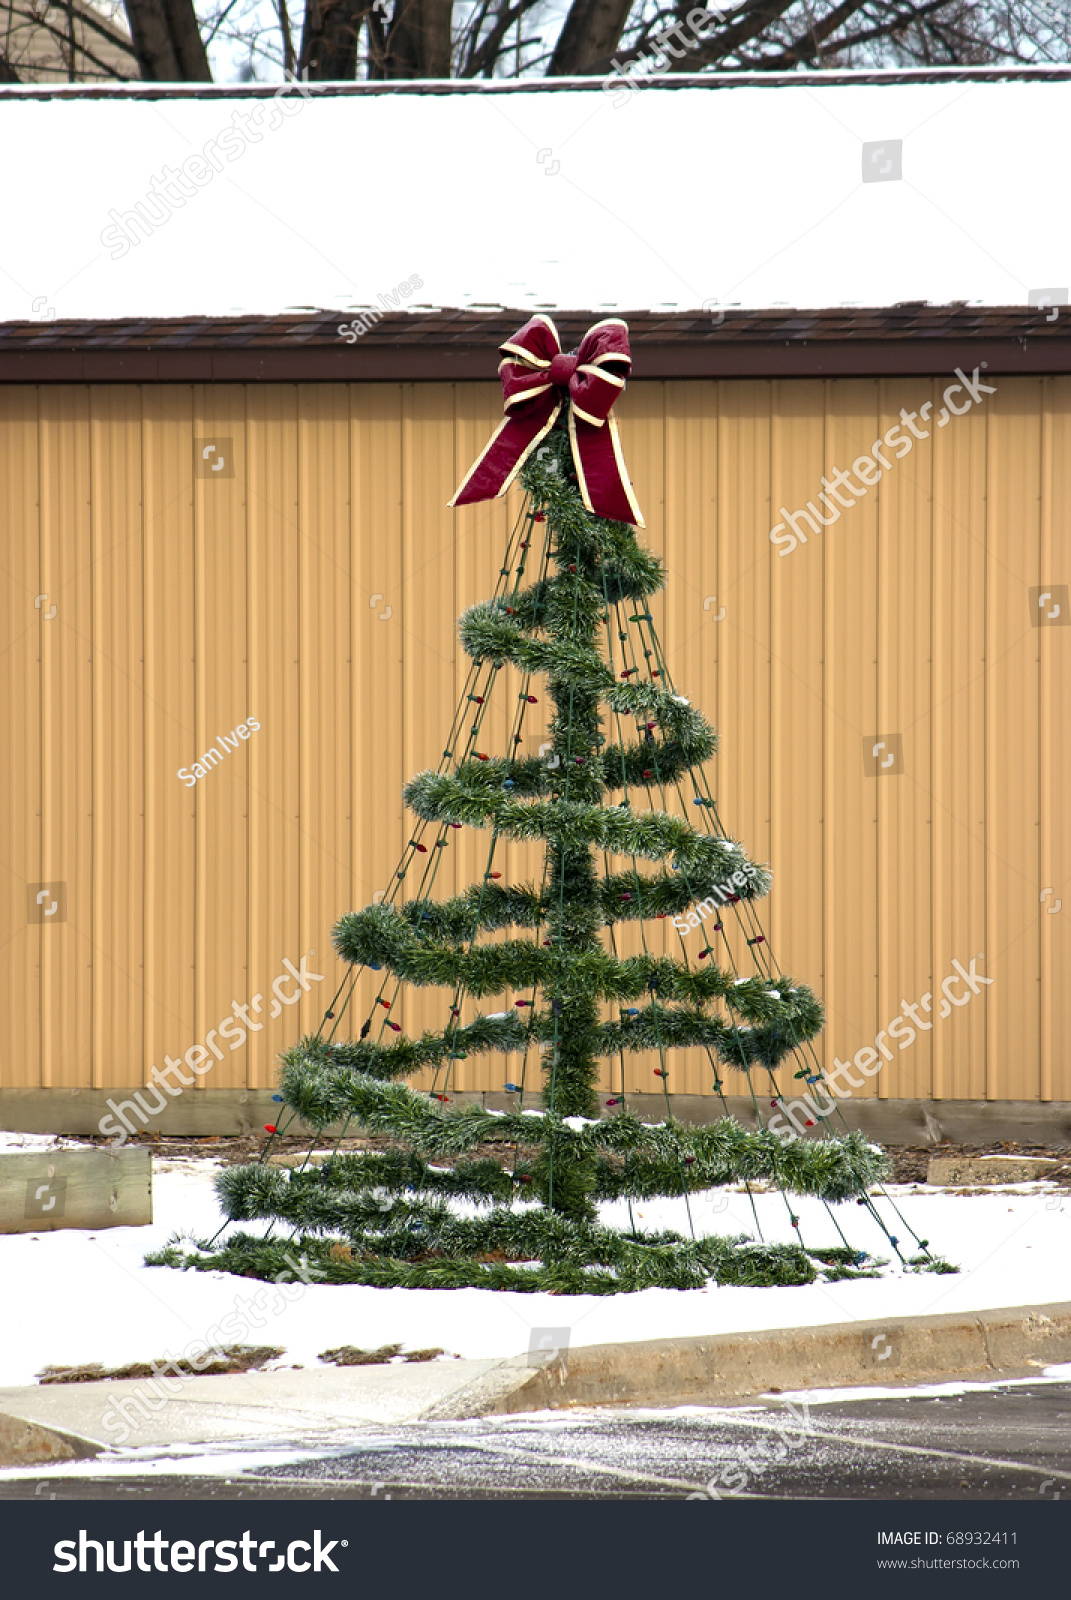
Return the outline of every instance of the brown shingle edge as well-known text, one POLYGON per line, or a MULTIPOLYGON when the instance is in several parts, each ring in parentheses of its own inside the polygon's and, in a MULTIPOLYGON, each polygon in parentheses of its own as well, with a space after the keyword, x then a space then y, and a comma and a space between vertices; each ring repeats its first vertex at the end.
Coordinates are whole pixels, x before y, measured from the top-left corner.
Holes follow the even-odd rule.
MULTIPOLYGON (((374 382, 437 382, 494 380, 499 343, 533 314, 531 310, 458 310, 386 315, 350 344, 336 330, 353 319, 353 311, 291 313, 284 316, 0 324, 0 383, 374 382)), ((1071 310, 1052 319, 1046 309, 907 306, 871 309, 729 311, 720 325, 702 312, 620 312, 630 324, 634 379, 950 375, 958 368, 987 367, 990 373, 1071 373, 1071 310)), ((613 312, 552 312, 566 349, 575 344, 590 324, 613 312)))
MULTIPOLYGON (((650 74, 642 81, 642 92, 673 92, 684 89, 708 90, 854 87, 858 86, 889 87, 951 83, 1061 82, 1071 79, 1071 66, 1065 63, 1001 64, 796 71, 748 71, 650 74)), ((570 92, 601 92, 604 79, 599 76, 491 80, 483 79, 374 80, 313 82, 306 92, 327 98, 363 98, 392 95, 493 97, 570 92)), ((221 84, 124 81, 120 83, 10 85, 0 86, 0 106, 5 101, 60 99, 219 100, 266 98, 278 92, 280 84, 221 84)))

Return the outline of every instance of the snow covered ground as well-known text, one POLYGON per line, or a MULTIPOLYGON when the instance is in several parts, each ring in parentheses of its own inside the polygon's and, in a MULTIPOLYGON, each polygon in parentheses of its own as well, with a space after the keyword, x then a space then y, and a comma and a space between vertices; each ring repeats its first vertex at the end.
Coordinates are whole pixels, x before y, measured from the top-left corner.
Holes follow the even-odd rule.
MULTIPOLYGON (((881 1279, 757 1289, 716 1287, 688 1292, 656 1290, 605 1298, 309 1284, 273 1313, 265 1305, 258 1313, 264 1324, 240 1342, 284 1346, 286 1364, 314 1365, 319 1352, 334 1345, 435 1347, 463 1357, 507 1357, 528 1350, 533 1329, 567 1329, 573 1345, 785 1327, 1071 1300, 1071 1198, 1042 1183, 969 1196, 904 1186, 890 1191, 906 1222, 939 1253, 962 1269, 958 1275, 906 1274, 889 1266, 881 1279)), ((259 1284, 229 1275, 144 1267, 143 1256, 180 1229, 205 1238, 219 1226, 211 1160, 158 1161, 154 1175, 155 1222, 145 1227, 0 1236, 0 1279, 5 1285, 5 1313, 0 1334, 0 1386, 30 1384, 44 1366, 97 1362, 110 1366, 176 1355, 234 1310, 244 1317, 259 1284)), ((744 1193, 715 1191, 691 1198, 696 1232, 754 1233, 750 1202, 744 1193)), ((850 1204, 836 1210, 851 1245, 887 1257, 881 1234, 865 1210, 850 1204)), ((816 1202, 795 1200, 805 1244, 816 1247, 839 1242, 823 1206, 816 1202)), ((764 1233, 769 1240, 792 1238, 787 1208, 779 1195, 756 1196, 764 1233)), ((682 1201, 638 1204, 637 1223, 688 1230, 682 1201)), ((38 1148, 50 1140, 5 1134, 4 1147, 38 1148)), ((878 1202, 893 1231, 910 1244, 910 1235, 885 1202, 878 1202)), ((628 1222, 623 1205, 605 1207, 607 1221, 628 1222)))

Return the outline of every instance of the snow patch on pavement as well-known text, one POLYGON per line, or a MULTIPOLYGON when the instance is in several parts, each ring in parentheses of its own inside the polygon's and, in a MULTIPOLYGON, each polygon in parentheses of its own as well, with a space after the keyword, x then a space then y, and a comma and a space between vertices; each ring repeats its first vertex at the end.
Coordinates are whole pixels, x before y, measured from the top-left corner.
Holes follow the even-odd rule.
POLYGON ((933 1398, 952 1398, 1019 1387, 1035 1387, 1041 1383, 1067 1383, 1071 1378, 1071 1363, 1040 1368, 1036 1376, 970 1381, 959 1380, 937 1383, 895 1386, 852 1386, 840 1388, 789 1391, 763 1395, 762 1399, 771 1403, 805 1401, 810 1406, 886 1399, 933 1398))

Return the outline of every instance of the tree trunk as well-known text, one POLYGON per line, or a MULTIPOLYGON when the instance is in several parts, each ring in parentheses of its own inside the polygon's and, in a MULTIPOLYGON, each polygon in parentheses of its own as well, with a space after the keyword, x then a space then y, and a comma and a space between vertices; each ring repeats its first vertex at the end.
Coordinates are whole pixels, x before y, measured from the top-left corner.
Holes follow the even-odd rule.
POLYGON ((192 0, 124 0, 134 51, 142 80, 158 82, 212 81, 206 50, 200 33, 192 0))
POLYGON ((452 0, 396 0, 394 13, 387 37, 387 57, 384 76, 394 79, 448 78, 451 74, 451 40, 452 0))
POLYGON ((355 79, 360 32, 366 17, 372 8, 372 0, 309 0, 305 15, 299 61, 299 75, 307 70, 309 80, 328 81, 351 81, 355 79))
POLYGON ((616 51, 631 10, 631 0, 573 0, 558 40, 547 72, 547 76, 581 75, 591 70, 593 64, 609 60, 616 51))
POLYGON ((185 81, 212 81, 206 49, 201 34, 192 0, 162 0, 181 75, 185 81))

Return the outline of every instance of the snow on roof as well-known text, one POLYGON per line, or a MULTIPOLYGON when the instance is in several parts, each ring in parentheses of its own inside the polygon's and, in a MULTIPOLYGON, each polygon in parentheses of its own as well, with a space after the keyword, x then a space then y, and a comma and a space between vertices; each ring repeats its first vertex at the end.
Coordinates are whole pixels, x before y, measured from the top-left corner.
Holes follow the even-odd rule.
POLYGON ((5 227, 0 243, 0 319, 267 314, 302 308, 467 307, 661 309, 884 306, 906 301, 1016 305, 1071 282, 1070 225, 1055 170, 1071 110, 1071 80, 873 81, 852 82, 797 79, 784 86, 647 87, 606 93, 589 84, 548 92, 513 84, 509 93, 340 93, 290 92, 284 102, 242 93, 169 96, 160 92, 0 94, 4 147, 24 154, 5 168, 5 227))

